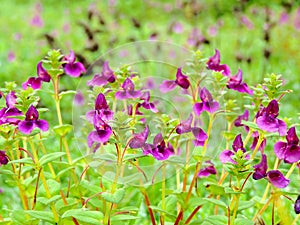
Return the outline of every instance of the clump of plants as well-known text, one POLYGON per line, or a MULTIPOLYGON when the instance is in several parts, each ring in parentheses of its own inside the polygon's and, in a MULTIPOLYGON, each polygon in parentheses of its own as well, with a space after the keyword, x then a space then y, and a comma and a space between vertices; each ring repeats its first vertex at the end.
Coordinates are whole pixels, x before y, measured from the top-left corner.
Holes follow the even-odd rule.
POLYGON ((274 74, 265 75, 264 83, 250 86, 243 81, 242 70, 232 71, 229 65, 221 64, 221 55, 218 49, 206 56, 198 50, 178 66, 170 66, 164 71, 165 77, 147 76, 135 64, 112 67, 109 61, 101 61, 101 66, 88 69, 78 62, 72 50, 68 56, 57 50, 52 50, 37 64, 37 75, 27 79, 19 89, 14 82, 7 82, 0 92, 0 138, 1 208, 0 224, 191 224, 298 224, 300 208, 299 191, 300 148, 297 133, 297 118, 282 118, 281 113, 285 107, 284 96, 292 91, 284 89, 282 76, 274 74), (87 77, 87 89, 60 90, 61 76, 67 75, 66 79, 75 79, 88 72, 94 77, 87 77), (73 107, 73 124, 64 124, 64 115, 71 113, 60 110, 73 107), (46 105, 41 97, 52 99, 53 104, 46 105), (69 95, 74 95, 74 101, 68 103, 69 95), (44 116, 52 119, 47 121, 44 116))

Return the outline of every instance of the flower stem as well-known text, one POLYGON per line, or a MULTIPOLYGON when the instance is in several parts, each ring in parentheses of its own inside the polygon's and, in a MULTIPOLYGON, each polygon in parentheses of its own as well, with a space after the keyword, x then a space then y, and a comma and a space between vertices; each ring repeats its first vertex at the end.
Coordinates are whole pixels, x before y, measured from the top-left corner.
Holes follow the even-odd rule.
POLYGON ((291 177, 290 176, 293 172, 297 165, 297 161, 296 163, 293 163, 291 167, 285 177, 287 178, 291 177))
MULTIPOLYGON (((163 211, 167 210, 164 208, 166 207, 165 202, 165 196, 166 192, 165 194, 166 188, 165 178, 166 174, 166 168, 164 167, 162 167, 162 198, 161 202, 162 208, 163 211)), ((161 213, 160 217, 161 225, 164 225, 164 218, 165 214, 163 213, 161 213)))
POLYGON ((260 146, 264 139, 264 135, 262 133, 261 135, 260 133, 259 138, 256 145, 254 150, 253 151, 253 152, 251 156, 252 161, 253 160, 256 154, 259 149, 260 146))

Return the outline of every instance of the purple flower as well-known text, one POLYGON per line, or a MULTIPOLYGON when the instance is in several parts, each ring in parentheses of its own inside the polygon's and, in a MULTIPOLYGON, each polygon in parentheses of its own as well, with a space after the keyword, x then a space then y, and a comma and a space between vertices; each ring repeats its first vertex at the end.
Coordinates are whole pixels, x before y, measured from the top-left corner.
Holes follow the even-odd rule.
POLYGON ((8 162, 8 158, 5 151, 0 151, 0 167, 2 165, 6 165, 8 162))
POLYGON ((151 154, 152 156, 158 160, 166 160, 170 156, 174 154, 174 150, 172 145, 169 142, 166 147, 166 144, 161 133, 160 133, 156 135, 153 141, 153 144, 148 144, 146 143, 143 147, 143 151, 145 155, 151 154))
POLYGON ((83 64, 79 62, 75 62, 76 58, 74 51, 71 50, 69 55, 64 57, 64 61, 66 61, 66 64, 64 66, 64 70, 67 75, 74 77, 79 77, 81 74, 86 72, 86 70, 83 64))
POLYGON ((213 100, 212 96, 208 90, 205 87, 201 89, 200 92, 199 96, 202 102, 198 103, 195 103, 194 108, 193 108, 196 115, 198 116, 204 111, 206 111, 212 114, 213 113, 219 109, 219 104, 218 102, 213 100))
POLYGON ((94 118, 94 125, 95 131, 90 132, 89 136, 88 134, 87 142, 89 147, 93 147, 92 146, 95 142, 100 143, 106 143, 109 139, 112 133, 112 129, 105 121, 101 119, 100 115, 95 115, 94 118))
POLYGON ((207 161, 205 162, 209 165, 199 171, 198 176, 199 178, 203 177, 207 177, 212 174, 213 175, 217 174, 217 173, 216 169, 214 165, 211 161, 207 161))
POLYGON ((296 132, 295 127, 291 127, 288 131, 286 137, 287 142, 280 142, 282 141, 277 142, 274 146, 274 151, 278 159, 283 160, 285 161, 283 162, 289 163, 291 164, 299 161, 300 159, 300 151, 299 140, 296 134, 296 132))
POLYGON ((118 91, 116 92, 115 97, 118 99, 122 99, 137 98, 141 97, 142 93, 141 91, 136 91, 134 90, 135 88, 134 84, 131 79, 127 78, 126 79, 122 85, 122 89, 124 90, 118 91))
POLYGON ((254 166, 253 165, 255 172, 253 174, 253 179, 258 180, 263 178, 267 176, 267 171, 268 167, 267 162, 267 156, 264 154, 262 154, 262 159, 260 163, 254 166))
POLYGON ((113 118, 113 112, 110 110, 105 97, 104 94, 100 93, 99 93, 95 101, 95 109, 90 111, 86 113, 86 117, 89 122, 93 124, 94 123, 94 119, 96 115, 99 115, 102 120, 107 122, 113 118))
POLYGON ((21 132, 25 134, 30 134, 34 128, 38 128, 43 131, 47 131, 49 129, 49 125, 47 121, 43 120, 39 120, 39 114, 36 108, 32 105, 31 105, 26 113, 26 116, 24 121, 19 122, 18 127, 21 132))
MULTIPOLYGON (((242 151, 244 153, 246 152, 245 147, 244 149, 243 142, 241 136, 241 134, 240 134, 236 136, 233 142, 232 148, 233 150, 234 151, 230 150, 224 150, 220 155, 220 161, 223 163, 228 163, 237 164, 233 159, 232 157, 239 151, 242 151)), ((249 158, 248 154, 246 157, 247 158, 249 158)))
POLYGON ((103 65, 101 74, 95 74, 92 80, 91 80, 86 83, 90 86, 102 86, 107 84, 108 82, 111 83, 115 82, 116 78, 114 74, 114 73, 109 66, 108 61, 105 61, 103 65))
POLYGON ((184 89, 188 89, 190 85, 190 83, 187 76, 183 74, 181 68, 178 68, 177 71, 176 76, 176 80, 167 80, 163 81, 163 82, 160 86, 160 91, 164 93, 165 93, 174 89, 177 85, 184 89))
POLYGON ((144 102, 137 104, 140 106, 146 109, 150 110, 155 113, 159 112, 158 111, 156 108, 155 104, 151 102, 149 102, 150 98, 150 93, 151 92, 148 91, 144 92, 140 98, 142 100, 144 100, 144 102))
MULTIPOLYGON (((254 150, 258 142, 259 138, 259 133, 260 132, 257 131, 253 132, 252 137, 253 135, 253 141, 250 147, 250 149, 254 150)), ((265 137, 259 147, 259 150, 262 151, 265 149, 266 143, 266 139, 265 137)))
POLYGON ((19 110, 15 107, 15 106, 17 102, 16 101, 17 98, 13 90, 11 92, 7 94, 6 99, 6 105, 7 107, 2 108, 0 111, 0 125, 3 124, 10 123, 8 124, 13 124, 15 125, 19 123, 19 119, 13 118, 13 117, 17 116, 21 116, 24 114, 19 110))
POLYGON ((242 82, 242 70, 241 72, 240 68, 235 76, 230 76, 228 81, 227 83, 227 87, 228 89, 232 89, 242 93, 247 93, 251 95, 253 94, 253 91, 249 89, 249 88, 246 83, 242 82))
POLYGON ((240 19, 241 23, 245 25, 248 29, 253 29, 254 25, 253 27, 253 23, 249 20, 249 18, 244 15, 240 17, 242 18, 240 19))
POLYGON ((244 121, 248 121, 249 117, 249 111, 247 110, 245 110, 243 114, 238 116, 236 120, 234 122, 234 126, 239 127, 244 126, 244 127, 247 132, 249 131, 249 127, 244 125, 245 124, 242 124, 243 119, 244 121))
POLYGON ((147 125, 144 130, 140 133, 137 133, 133 134, 133 138, 131 140, 129 144, 129 147, 134 149, 138 148, 142 148, 145 144, 148 137, 149 132, 149 128, 147 125))
POLYGON ((287 187, 290 181, 290 180, 285 178, 283 174, 278 170, 272 170, 267 172, 267 177, 269 181, 273 185, 278 188, 283 188, 287 187))
POLYGON ((294 209, 296 214, 300 214, 300 194, 295 202, 294 209))
POLYGON ((185 120, 181 121, 179 125, 177 126, 176 131, 177 134, 181 134, 190 132, 192 130, 191 125, 193 119, 193 115, 191 113, 189 117, 187 120, 185 120))
POLYGON ((22 88, 25 90, 29 86, 35 90, 40 89, 43 82, 50 82, 51 78, 51 77, 47 71, 47 70, 43 68, 42 63, 43 62, 39 62, 37 65, 37 73, 38 77, 30 77, 27 81, 22 84, 22 88))
POLYGON ((208 137, 206 133, 200 128, 198 127, 194 127, 193 129, 192 127, 192 132, 194 136, 197 139, 193 140, 194 147, 195 146, 203 146, 205 142, 208 137))
POLYGON ((30 23, 31 26, 38 27, 40 28, 43 27, 44 24, 42 19, 39 13, 38 13, 34 15, 31 20, 30 23))
POLYGON ((220 54, 219 50, 216 49, 215 51, 215 55, 209 58, 209 59, 206 64, 207 65, 207 69, 212 70, 217 72, 221 72, 223 75, 228 76, 231 74, 229 66, 228 66, 225 64, 220 64, 220 54))
POLYGON ((262 109, 258 112, 256 122, 259 128, 265 131, 270 132, 279 132, 279 135, 282 136, 286 135, 286 131, 287 127, 284 121, 277 119, 279 112, 279 108, 278 103, 276 100, 272 100, 268 105, 267 107, 262 109))
POLYGON ((83 95, 81 91, 77 91, 74 97, 74 104, 80 106, 84 105, 85 100, 83 95))

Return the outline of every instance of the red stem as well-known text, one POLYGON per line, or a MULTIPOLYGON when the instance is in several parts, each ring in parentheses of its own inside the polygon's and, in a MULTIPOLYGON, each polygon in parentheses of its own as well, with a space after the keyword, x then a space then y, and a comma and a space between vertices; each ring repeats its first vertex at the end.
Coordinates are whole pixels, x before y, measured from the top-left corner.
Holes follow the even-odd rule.
POLYGON ((178 215, 174 224, 174 225, 178 225, 181 220, 182 220, 183 216, 183 211, 182 208, 178 215))
POLYGON ((196 207, 188 218, 185 222, 184 224, 189 224, 192 219, 196 214, 202 207, 202 205, 200 205, 196 207))
POLYGON ((150 201, 146 192, 143 192, 143 194, 145 198, 146 203, 150 216, 152 224, 152 225, 156 225, 156 224, 153 212, 150 206, 150 204, 151 206, 150 201))

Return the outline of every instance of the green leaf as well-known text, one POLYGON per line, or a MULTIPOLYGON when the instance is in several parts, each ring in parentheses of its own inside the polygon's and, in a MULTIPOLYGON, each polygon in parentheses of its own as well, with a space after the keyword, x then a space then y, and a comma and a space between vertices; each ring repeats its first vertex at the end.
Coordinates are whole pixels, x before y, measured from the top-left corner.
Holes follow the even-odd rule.
POLYGON ((49 222, 55 224, 55 222, 54 217, 52 212, 48 211, 41 211, 29 210, 25 212, 30 215, 32 217, 40 220, 49 222))
POLYGON ((160 208, 161 207, 154 206, 150 206, 150 208, 151 208, 155 211, 157 211, 165 214, 169 217, 174 220, 176 220, 176 215, 174 214, 172 214, 169 212, 160 208))
POLYGON ((225 209, 227 208, 227 205, 222 201, 216 199, 210 198, 202 198, 206 201, 212 203, 221 207, 225 209))
POLYGON ((101 212, 97 211, 90 211, 82 209, 72 209, 67 211, 60 217, 64 219, 64 218, 73 217, 82 222, 89 224, 93 224, 97 225, 101 224, 100 221, 103 217, 103 215, 101 212))
POLYGON ((32 164, 34 164, 33 160, 31 159, 33 158, 28 157, 26 158, 24 158, 16 160, 9 161, 8 164, 17 163, 32 164))
POLYGON ((255 130, 260 130, 257 125, 256 123, 249 121, 242 120, 242 124, 247 126, 255 130))
POLYGON ((40 165, 42 166, 49 162, 53 161, 65 155, 67 153, 63 152, 53 152, 55 153, 50 153, 42 156, 39 161, 40 165))
POLYGON ((251 208, 255 205, 255 201, 254 201, 248 200, 250 201, 239 201, 238 210, 239 211, 245 210, 246 209, 251 208))
POLYGON ((64 136, 68 133, 72 131, 73 127, 73 126, 69 124, 65 124, 63 125, 59 125, 54 127, 53 130, 56 134, 60 136, 64 136))
POLYGON ((228 219, 226 216, 220 215, 212 215, 214 216, 210 216, 206 218, 205 219, 202 224, 209 224, 204 222, 209 222, 210 224, 217 225, 227 225, 228 219))
POLYGON ((125 190, 124 188, 120 188, 122 189, 118 189, 115 193, 112 193, 114 194, 106 192, 102 193, 102 196, 106 201, 118 204, 123 198, 125 194, 125 190))
POLYGON ((234 225, 254 225, 254 221, 253 223, 252 221, 245 218, 236 218, 235 221, 234 225))
POLYGON ((111 222, 117 221, 130 220, 136 220, 140 218, 140 217, 129 215, 117 215, 112 217, 111 218, 111 222))
POLYGON ((216 195, 224 195, 225 193, 224 187, 221 186, 216 184, 211 183, 209 184, 208 184, 205 186, 206 188, 211 194, 216 195))

